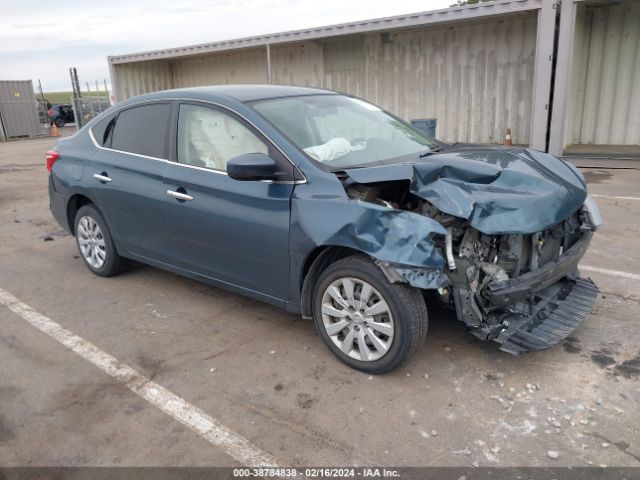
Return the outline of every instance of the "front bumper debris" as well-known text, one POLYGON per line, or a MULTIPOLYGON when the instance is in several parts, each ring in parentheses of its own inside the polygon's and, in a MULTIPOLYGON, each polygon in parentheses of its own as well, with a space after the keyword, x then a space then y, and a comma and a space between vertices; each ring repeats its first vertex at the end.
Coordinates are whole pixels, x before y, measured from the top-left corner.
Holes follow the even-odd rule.
POLYGON ((525 300, 537 292, 555 283, 564 277, 575 272, 579 262, 585 253, 591 241, 593 233, 585 232, 579 240, 568 250, 564 254, 541 267, 537 270, 522 274, 518 278, 490 284, 484 293, 484 296, 490 305, 494 307, 506 305, 525 300))
POLYGON ((487 236, 468 229, 459 245, 455 271, 448 271, 452 285, 450 289, 459 319, 466 324, 472 334, 483 340, 494 340, 501 344, 502 350, 515 355, 529 351, 546 349, 560 342, 584 322, 596 301, 598 290, 591 280, 580 278, 578 266, 592 239, 594 228, 588 211, 583 209, 552 229, 528 236, 487 236))
POLYGON ((520 314, 514 314, 506 319, 509 325, 494 340, 501 344, 500 350, 516 355, 531 351, 547 349, 555 345, 564 339, 580 326, 591 312, 599 291, 591 279, 576 278, 556 283, 537 293, 543 299, 537 304, 534 312, 527 316, 520 314))

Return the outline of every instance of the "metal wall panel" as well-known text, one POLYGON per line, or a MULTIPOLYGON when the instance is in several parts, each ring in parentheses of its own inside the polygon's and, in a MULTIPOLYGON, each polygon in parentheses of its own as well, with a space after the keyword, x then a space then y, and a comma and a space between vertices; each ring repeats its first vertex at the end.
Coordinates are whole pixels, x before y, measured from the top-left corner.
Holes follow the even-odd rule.
MULTIPOLYGON (((555 152, 561 154, 565 146, 575 143, 578 141, 574 132, 580 132, 582 119, 584 102, 586 74, 586 68, 589 50, 589 44, 590 24, 586 20, 587 10, 581 6, 576 9, 575 26, 573 36, 573 48, 571 54, 572 58, 567 91, 566 94, 566 110, 567 112, 564 125, 563 142, 559 152, 555 152)), ((555 103, 559 99, 554 99, 555 103)))
POLYGON ((324 76, 323 49, 322 45, 315 41, 311 41, 297 44, 273 46, 271 48, 272 78, 272 82, 276 84, 283 84, 316 87, 323 87, 324 76))
POLYGON ((581 6, 577 13, 575 45, 572 74, 571 114, 567 121, 565 143, 570 144, 628 145, 640 145, 640 59, 640 2, 634 0, 607 6, 581 6))
POLYGON ((0 112, 2 123, 0 127, 0 133, 4 136, 10 137, 33 136, 40 134, 40 126, 37 103, 35 97, 32 81, 0 81, 0 112))
MULTIPOLYGON (((367 83, 366 66, 370 59, 366 56, 365 47, 367 36, 332 39, 324 42, 324 68, 325 72, 324 85, 328 89, 351 94, 360 97, 366 98, 365 89, 367 83)), ((379 37, 377 33, 372 37, 379 37)))
POLYGON ((114 64, 114 69, 116 78, 115 87, 116 98, 121 101, 133 96, 156 91, 169 89, 175 86, 174 79, 173 62, 165 60, 161 61, 136 62, 123 64, 114 64))
POLYGON ((500 142, 507 128, 511 128, 515 143, 529 144, 537 22, 537 13, 531 12, 494 21, 435 28, 426 28, 387 34, 370 34, 360 37, 347 37, 318 42, 272 48, 272 70, 274 83, 318 86, 363 97, 406 119, 438 118, 437 136, 445 140, 469 142, 500 142))
MULTIPOLYGON (((430 26, 388 33, 377 33, 284 45, 271 46, 272 83, 316 86, 360 96, 378 104, 405 119, 434 118, 438 119, 437 136, 445 140, 469 142, 500 142, 507 128, 511 128, 514 142, 529 144, 537 23, 537 10, 492 19, 437 27, 430 26)), ((143 62, 115 65, 120 100, 152 88, 145 77, 152 75, 166 79, 164 88, 233 83, 267 83, 266 51, 263 47, 244 50, 177 59, 165 63, 164 76, 158 73, 159 63, 155 61, 145 62, 156 67, 142 67, 143 62)))
POLYGON ((537 21, 536 13, 485 23, 468 24, 452 27, 422 30, 392 34, 386 42, 382 35, 368 35, 365 47, 366 64, 364 97, 388 109, 405 119, 422 118, 438 118, 437 133, 439 138, 452 141, 475 142, 501 142, 506 129, 511 127, 514 143, 529 144, 537 21))
POLYGON ((494 21, 435 28, 426 28, 387 34, 370 34, 360 37, 345 37, 327 41, 272 48, 272 70, 274 83, 318 86, 363 97, 408 120, 418 118, 438 118, 437 135, 444 140, 471 142, 500 142, 507 128, 511 128, 515 143, 529 144, 537 22, 537 13, 531 12, 494 21))
POLYGON ((267 83, 267 75, 266 52, 265 48, 258 48, 228 53, 223 53, 176 60, 176 87, 184 87, 223 84, 246 83, 267 83))

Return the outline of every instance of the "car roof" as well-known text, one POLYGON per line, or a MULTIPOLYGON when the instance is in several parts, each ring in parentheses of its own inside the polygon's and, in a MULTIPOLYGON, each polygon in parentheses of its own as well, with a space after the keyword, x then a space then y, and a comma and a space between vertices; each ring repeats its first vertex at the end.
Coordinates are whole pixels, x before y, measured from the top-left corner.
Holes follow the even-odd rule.
POLYGON ((234 85, 218 85, 177 89, 160 92, 144 95, 145 98, 166 98, 172 96, 178 95, 186 97, 203 98, 210 97, 212 98, 227 97, 240 102, 250 102, 260 100, 293 96, 325 94, 336 94, 336 92, 326 90, 307 87, 280 85, 252 84, 236 84, 234 85))

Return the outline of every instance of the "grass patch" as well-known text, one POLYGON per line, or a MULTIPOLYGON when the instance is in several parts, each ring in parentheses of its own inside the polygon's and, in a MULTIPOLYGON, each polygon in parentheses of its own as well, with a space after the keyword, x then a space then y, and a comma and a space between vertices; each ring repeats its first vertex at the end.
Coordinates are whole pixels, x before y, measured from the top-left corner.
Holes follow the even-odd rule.
MULTIPOLYGON (((71 103, 71 98, 73 94, 70 90, 67 92, 45 92, 44 96, 51 104, 64 103, 68 104, 71 103)), ((89 96, 93 97, 96 96, 100 96, 107 97, 108 95, 105 91, 95 92, 93 91, 89 94, 83 91, 81 96, 89 96)), ((40 94, 36 91, 36 97, 40 99, 40 94)))

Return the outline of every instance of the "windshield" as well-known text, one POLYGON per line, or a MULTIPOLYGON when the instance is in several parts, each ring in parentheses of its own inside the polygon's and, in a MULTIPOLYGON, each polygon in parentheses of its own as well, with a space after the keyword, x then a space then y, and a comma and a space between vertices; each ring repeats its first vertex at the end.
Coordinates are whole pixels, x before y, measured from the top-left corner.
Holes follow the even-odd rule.
POLYGON ((401 121, 377 107, 362 100, 341 95, 325 94, 264 100, 253 103, 253 107, 284 134, 311 158, 333 169, 366 166, 370 164, 416 160, 421 155, 439 148, 436 141, 425 137, 401 121))

